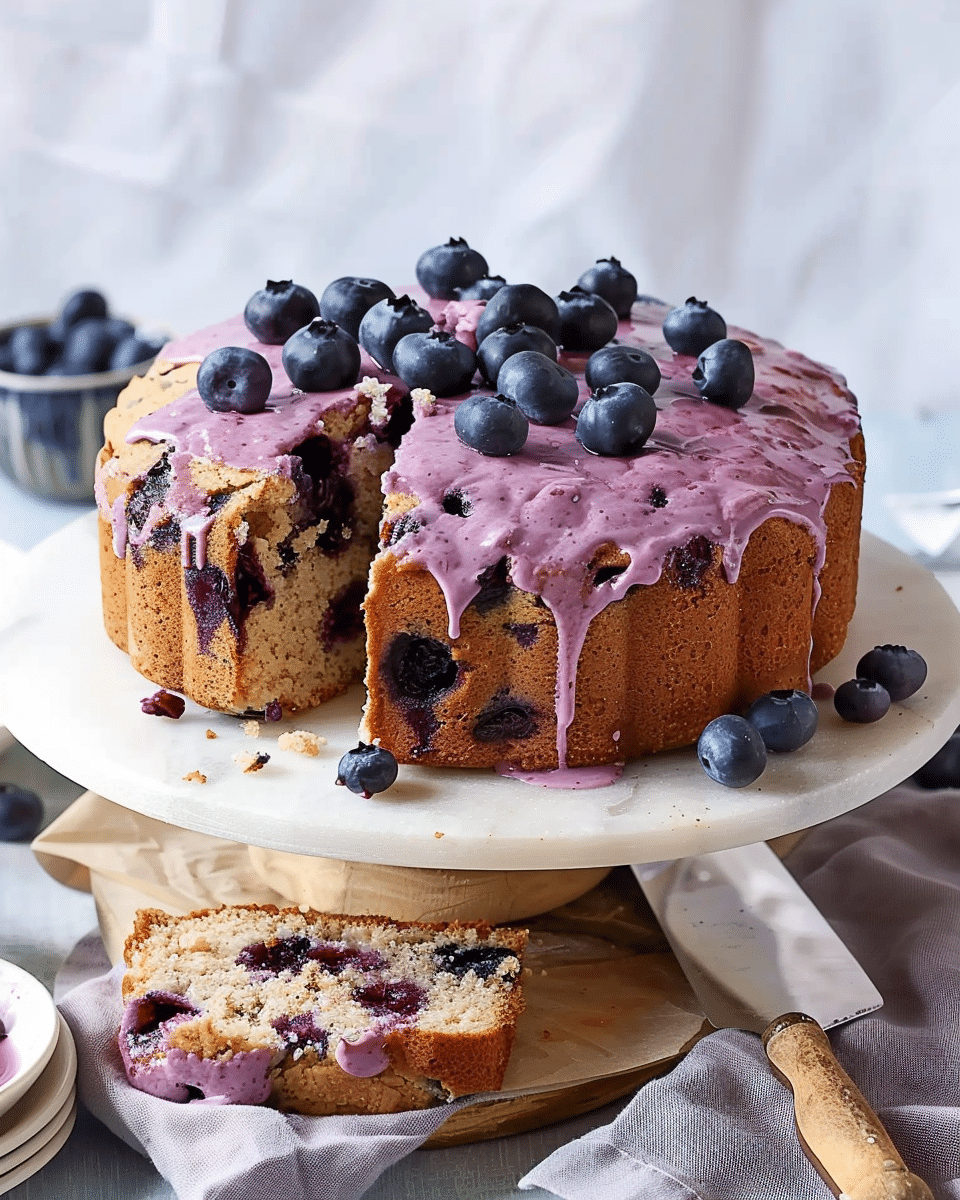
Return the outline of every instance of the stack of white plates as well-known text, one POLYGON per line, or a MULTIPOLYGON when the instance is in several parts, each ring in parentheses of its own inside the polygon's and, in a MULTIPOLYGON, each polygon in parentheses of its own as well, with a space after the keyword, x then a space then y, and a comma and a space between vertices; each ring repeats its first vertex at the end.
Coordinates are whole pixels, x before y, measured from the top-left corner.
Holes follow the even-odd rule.
POLYGON ((64 1146, 76 1118, 76 1083, 77 1061, 73 1038, 46 989, 33 976, 0 958, 0 1015, 8 1035, 0 1041, 0 1195, 19 1185, 46 1164, 64 1146))

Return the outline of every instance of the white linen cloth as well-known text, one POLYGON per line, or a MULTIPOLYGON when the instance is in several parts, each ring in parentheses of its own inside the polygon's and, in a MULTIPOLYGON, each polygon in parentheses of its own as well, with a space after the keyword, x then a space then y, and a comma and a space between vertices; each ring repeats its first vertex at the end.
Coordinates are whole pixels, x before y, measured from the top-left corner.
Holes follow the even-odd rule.
MULTIPOLYGON (((960 1199, 960 791, 930 792, 904 784, 863 807, 812 830, 786 860, 787 865, 860 962, 886 999, 883 1008, 829 1033, 837 1057, 871 1103, 909 1167, 928 1183, 937 1200, 960 1199)), ((541 1188, 567 1200, 825 1200, 832 1194, 801 1151, 794 1128, 791 1093, 773 1075, 757 1036, 737 1031, 721 1031, 704 1038, 670 1074, 643 1087, 614 1121, 559 1149, 520 1180, 520 1188, 541 1188)))

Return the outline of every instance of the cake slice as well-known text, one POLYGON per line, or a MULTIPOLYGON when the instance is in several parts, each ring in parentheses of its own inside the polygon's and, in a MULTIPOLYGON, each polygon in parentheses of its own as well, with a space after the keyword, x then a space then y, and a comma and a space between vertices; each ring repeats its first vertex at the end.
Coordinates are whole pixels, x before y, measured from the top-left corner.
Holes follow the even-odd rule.
POLYGON ((390 1112, 429 1107, 463 1095, 500 1089, 522 1007, 520 976, 527 931, 481 924, 396 922, 376 916, 346 916, 254 905, 226 907, 174 917, 159 910, 141 910, 125 948, 124 1009, 118 1044, 129 1081, 142 1091, 177 1102, 270 1104, 282 1109, 311 1115, 390 1112))

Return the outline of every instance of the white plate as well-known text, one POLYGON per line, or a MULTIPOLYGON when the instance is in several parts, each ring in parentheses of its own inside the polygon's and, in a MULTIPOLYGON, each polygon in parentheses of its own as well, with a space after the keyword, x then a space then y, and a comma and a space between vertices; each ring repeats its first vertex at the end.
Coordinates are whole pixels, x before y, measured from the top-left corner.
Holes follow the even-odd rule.
POLYGON ((60 1031, 54 1052, 48 1064, 34 1084, 13 1109, 0 1117, 0 1164, 3 1157, 31 1138, 51 1120, 75 1094, 77 1058, 74 1040, 67 1023, 60 1017, 60 1031))
POLYGON ((0 1157, 0 1178, 31 1158, 53 1139, 67 1121, 75 1115, 76 1101, 74 1096, 69 1096, 46 1124, 17 1147, 6 1154, 0 1157))
POLYGON ((864 535, 859 602, 844 652, 817 677, 836 685, 853 676, 859 656, 875 645, 893 641, 917 648, 932 665, 923 690, 872 726, 841 722, 829 702, 821 705, 820 731, 799 753, 774 757, 757 783, 735 791, 709 781, 691 749, 631 761, 616 784, 595 790, 549 790, 498 777, 492 772, 403 766, 397 785, 368 801, 334 785, 338 758, 356 743, 363 692, 359 687, 319 708, 262 728, 257 741, 244 735, 240 722, 189 703, 180 721, 144 716, 139 700, 154 691, 106 636, 102 626, 95 516, 87 516, 55 534, 28 556, 23 618, 0 637, 0 695, 6 693, 11 731, 23 744, 64 774, 113 801, 156 819, 214 836, 292 852, 403 866, 485 869, 561 869, 670 858, 749 843, 800 829, 851 809, 905 779, 941 746, 960 721, 960 615, 932 574, 875 536, 864 535), (295 727, 325 735, 329 744, 316 759, 276 749, 276 733, 295 727), (263 749, 272 755, 264 770, 244 775, 232 755, 263 749), (183 780, 195 770, 208 777, 206 785, 183 780))
POLYGON ((0 960, 0 1017, 4 1022, 8 1036, 0 1042, 0 1115, 6 1113, 35 1083, 53 1055, 60 1032, 60 1018, 51 996, 44 986, 26 971, 4 960, 0 960))
POLYGON ((31 1177, 50 1161, 64 1146, 72 1131, 76 1117, 76 1104, 69 1112, 66 1120, 55 1135, 48 1141, 29 1159, 11 1170, 0 1175, 0 1195, 11 1190, 31 1177))

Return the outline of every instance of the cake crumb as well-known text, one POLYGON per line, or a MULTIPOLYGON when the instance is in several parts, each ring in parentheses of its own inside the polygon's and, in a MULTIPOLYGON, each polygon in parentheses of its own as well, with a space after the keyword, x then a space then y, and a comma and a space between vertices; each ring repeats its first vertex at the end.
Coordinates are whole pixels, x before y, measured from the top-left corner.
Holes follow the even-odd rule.
POLYGON ((326 739, 320 736, 304 730, 297 730, 283 733, 278 738, 277 745, 282 750, 287 750, 313 757, 318 755, 321 747, 326 745, 326 739))
POLYGON ((182 777, 184 781, 195 782, 202 784, 207 783, 207 777, 198 770, 193 770, 182 777))
POLYGON ((438 839, 442 838, 444 837, 444 833, 440 831, 435 831, 434 833, 434 837, 438 839))
POLYGON ((437 409, 436 396, 427 388, 413 388, 410 394, 415 418, 419 419, 434 415, 437 409))
POLYGON ((239 765, 244 773, 253 773, 262 769, 270 759, 269 754, 262 753, 255 755, 240 752, 233 756, 233 761, 239 765))
POLYGON ((260 736, 260 729, 259 722, 255 720, 247 720, 242 723, 242 729, 245 735, 249 737, 256 738, 260 736))
POLYGON ((375 428, 386 424, 389 417, 389 413, 386 402, 386 398, 390 390, 391 384, 382 383, 374 377, 365 376, 357 388, 358 394, 369 398, 371 402, 370 409, 370 422, 375 428))
POLYGON ((205 737, 209 740, 215 740, 218 736, 216 732, 208 728, 205 732, 205 737))

